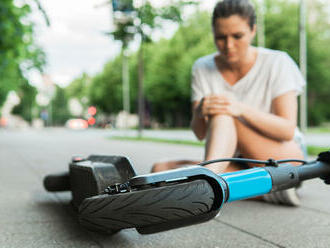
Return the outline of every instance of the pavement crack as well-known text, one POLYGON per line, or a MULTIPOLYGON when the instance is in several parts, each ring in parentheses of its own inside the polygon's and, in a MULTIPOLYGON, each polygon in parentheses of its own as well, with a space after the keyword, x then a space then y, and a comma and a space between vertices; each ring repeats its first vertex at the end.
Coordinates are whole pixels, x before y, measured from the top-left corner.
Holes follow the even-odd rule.
POLYGON ((249 235, 254 237, 258 239, 273 245, 280 248, 285 248, 285 246, 283 246, 274 242, 264 238, 256 234, 250 232, 238 227, 226 222, 216 219, 213 220, 220 223, 221 223, 234 229, 249 235))

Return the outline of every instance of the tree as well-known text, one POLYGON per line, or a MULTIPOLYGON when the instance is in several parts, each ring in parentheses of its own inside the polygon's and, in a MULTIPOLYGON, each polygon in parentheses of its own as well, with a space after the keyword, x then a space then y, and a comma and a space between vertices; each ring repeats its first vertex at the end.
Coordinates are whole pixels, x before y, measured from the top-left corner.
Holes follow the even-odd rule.
POLYGON ((97 106, 102 111, 106 113, 116 113, 122 110, 122 85, 121 76, 122 78, 121 69, 121 63, 122 57, 120 56, 113 61, 107 63, 104 67, 103 71, 92 79, 89 94, 90 103, 97 106))
POLYGON ((78 77, 72 81, 69 85, 69 86, 64 89, 67 97, 70 99, 75 99, 80 103, 85 111, 90 104, 89 97, 89 92, 91 88, 92 78, 87 74, 82 72, 81 76, 78 77))
POLYGON ((188 126, 191 116, 190 90, 191 68, 195 60, 199 57, 215 51, 213 43, 211 31, 210 16, 205 13, 197 13, 192 18, 179 28, 173 37, 169 41, 163 40, 151 47, 147 53, 151 56, 147 56, 146 73, 146 98, 150 103, 152 110, 152 116, 157 120, 169 126, 188 126))
POLYGON ((35 98, 37 94, 37 92, 36 88, 30 85, 27 80, 23 80, 23 84, 18 87, 17 93, 20 99, 20 103, 14 107, 13 111, 11 112, 14 114, 19 115, 24 119, 29 122, 31 122, 33 118, 34 117, 32 112, 35 106, 35 98))
MULTIPOLYGON (((319 1, 311 2, 309 7, 310 17, 308 22, 307 43, 307 78, 308 108, 308 120, 310 125, 318 125, 326 120, 330 118, 330 111, 328 107, 330 103, 329 97, 330 91, 330 72, 328 69, 330 62, 330 52, 327 48, 330 41, 330 37, 326 32, 330 27, 327 18, 326 8, 325 4, 319 1)), ((299 65, 299 42, 298 19, 299 7, 297 2, 290 2, 281 0, 273 1, 267 0, 266 3, 265 29, 266 33, 266 47, 286 51, 299 65)))
POLYGON ((34 68, 41 70, 43 65, 45 64, 45 55, 41 49, 34 42, 33 24, 26 18, 31 11, 30 6, 23 2, 23 6, 17 6, 13 0, 2 0, 0 3, 0 31, 1 35, 0 44, 0 52, 1 56, 0 61, 0 106, 3 104, 9 91, 17 89, 20 85, 24 85, 26 80, 24 75, 24 71, 34 68))
POLYGON ((50 105, 52 109, 51 114, 52 112, 52 124, 55 125, 63 125, 71 116, 68 107, 68 99, 63 88, 56 86, 56 92, 54 97, 51 101, 50 105))
MULTIPOLYGON (((144 125, 144 110, 145 106, 144 99, 144 63, 144 52, 143 54, 144 43, 148 43, 152 41, 151 35, 154 29, 161 26, 160 20, 170 20, 178 23, 182 22, 182 12, 185 5, 194 3, 193 2, 177 1, 174 2, 161 8, 154 8, 149 0, 144 0, 141 5, 131 9, 130 14, 126 19, 126 21, 117 23, 118 29, 112 34, 116 40, 121 40, 124 48, 127 47, 129 40, 131 40, 134 34, 139 36, 141 44, 138 53, 138 102, 139 124, 139 132, 140 136, 144 125)), ((131 2, 133 1, 124 1, 124 3, 131 2)))
MULTIPOLYGON (((97 106, 99 110, 105 114, 115 114, 122 110, 122 75, 121 71, 122 59, 122 54, 106 64, 101 72, 92 77, 85 74, 83 74, 79 77, 73 80, 67 88, 65 88, 66 93, 69 98, 75 98, 85 107, 92 105, 97 106)), ((133 79, 130 83, 130 104, 133 112, 137 111, 136 105, 137 97, 137 83, 133 79)), ((129 66, 130 78, 137 78, 137 60, 136 55, 132 55, 129 60, 129 66)))

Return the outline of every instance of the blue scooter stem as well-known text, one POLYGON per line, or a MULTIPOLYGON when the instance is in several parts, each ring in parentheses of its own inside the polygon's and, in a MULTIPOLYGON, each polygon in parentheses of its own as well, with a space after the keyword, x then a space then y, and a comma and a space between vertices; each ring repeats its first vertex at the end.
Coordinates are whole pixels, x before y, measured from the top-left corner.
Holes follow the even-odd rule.
POLYGON ((229 197, 226 202, 230 202, 250 198, 263 195, 269 193, 272 189, 272 179, 268 171, 263 168, 255 168, 251 169, 248 169, 235 172, 220 174, 219 175, 224 179, 227 184, 229 193, 229 197))
POLYGON ((325 180, 326 183, 330 183, 330 180, 326 181, 330 176, 330 165, 328 162, 318 161, 314 161, 301 166, 293 166, 290 164, 286 164, 276 167, 269 166, 256 168, 221 174, 217 175, 225 181, 228 189, 226 202, 230 202, 260 196, 268 193, 295 187, 305 180, 320 177, 325 180))

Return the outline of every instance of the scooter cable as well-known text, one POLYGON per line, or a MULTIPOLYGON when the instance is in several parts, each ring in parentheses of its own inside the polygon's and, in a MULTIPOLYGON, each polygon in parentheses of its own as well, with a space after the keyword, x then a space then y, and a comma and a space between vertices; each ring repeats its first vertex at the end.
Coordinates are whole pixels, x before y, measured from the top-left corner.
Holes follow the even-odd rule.
POLYGON ((306 160, 294 159, 277 160, 271 159, 266 160, 268 161, 250 159, 240 158, 227 158, 223 159, 218 159, 205 161, 198 164, 198 165, 203 166, 215 163, 222 162, 235 162, 246 163, 263 164, 267 166, 273 166, 277 167, 279 164, 283 163, 296 162, 304 164, 308 163, 307 162, 306 160))

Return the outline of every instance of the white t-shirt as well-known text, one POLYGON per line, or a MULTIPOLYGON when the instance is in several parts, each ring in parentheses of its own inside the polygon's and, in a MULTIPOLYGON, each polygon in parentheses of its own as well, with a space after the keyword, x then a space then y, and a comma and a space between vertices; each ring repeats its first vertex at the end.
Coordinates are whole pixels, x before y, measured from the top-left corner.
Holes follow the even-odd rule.
POLYGON ((262 111, 271 113, 271 104, 273 99, 290 91, 295 91, 298 95, 302 92, 305 82, 297 66, 287 53, 279 51, 263 48, 257 48, 257 58, 255 63, 246 75, 233 85, 231 85, 225 81, 215 63, 215 57, 217 53, 212 54, 199 58, 194 64, 192 70, 192 101, 199 101, 205 96, 212 94, 223 94, 225 95, 232 94, 240 101, 256 108, 262 111))

